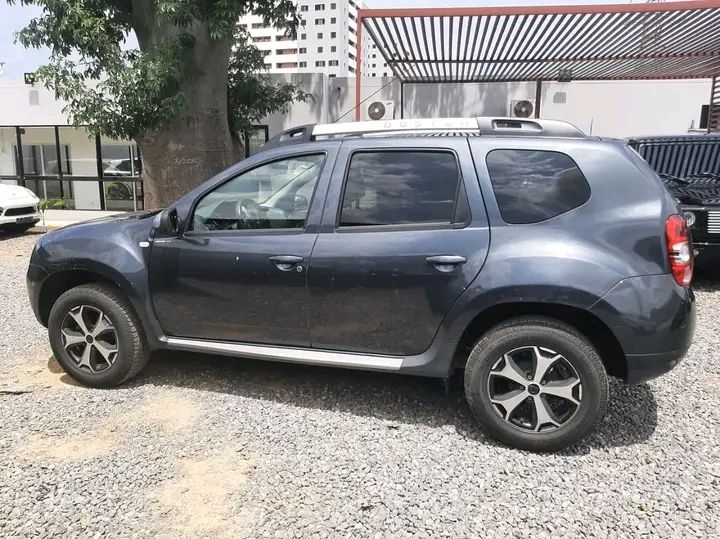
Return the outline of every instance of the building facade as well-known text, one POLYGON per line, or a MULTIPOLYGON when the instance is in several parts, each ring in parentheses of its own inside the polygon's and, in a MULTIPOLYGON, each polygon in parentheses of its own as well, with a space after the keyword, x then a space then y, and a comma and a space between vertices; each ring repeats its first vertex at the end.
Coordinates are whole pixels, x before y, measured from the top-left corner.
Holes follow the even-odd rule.
MULTIPOLYGON (((355 77, 357 66, 356 60, 357 10, 364 8, 363 4, 354 0, 298 0, 298 10, 303 22, 297 32, 297 38, 293 39, 282 30, 268 25, 260 16, 250 15, 241 18, 237 24, 249 32, 251 43, 265 54, 265 65, 270 73, 321 73, 331 77, 355 77)), ((363 57, 372 60, 362 69, 365 76, 381 76, 390 74, 387 64, 383 62, 370 38, 365 34, 361 45, 363 57)))
MULTIPOLYGON (((92 135, 84 127, 68 126, 62 103, 55 100, 51 92, 43 88, 26 85, 22 79, 0 79, 0 182, 25 185, 43 198, 62 198, 70 209, 130 210, 143 208, 142 155, 133 142, 92 135)), ((589 134, 617 138, 653 135, 676 135, 702 131, 702 108, 710 101, 710 80, 664 81, 548 82, 543 84, 540 107, 542 118, 567 120, 589 134)), ((535 83, 451 84, 406 84, 402 92, 398 81, 392 77, 363 77, 361 87, 361 119, 368 120, 367 109, 376 101, 394 105, 391 113, 393 118, 508 116, 514 100, 535 100, 535 83)), ((305 124, 355 121, 355 78, 312 73, 273 74, 275 80, 295 83, 313 96, 311 100, 292 104, 287 112, 269 115, 245 142, 247 154, 252 154, 259 150, 267 139, 289 128, 305 124)))

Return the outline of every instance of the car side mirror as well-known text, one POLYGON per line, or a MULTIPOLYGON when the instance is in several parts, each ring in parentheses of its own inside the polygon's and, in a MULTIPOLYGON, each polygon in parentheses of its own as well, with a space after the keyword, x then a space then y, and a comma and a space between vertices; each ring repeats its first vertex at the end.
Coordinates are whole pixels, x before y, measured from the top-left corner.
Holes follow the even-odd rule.
POLYGON ((299 195, 295 195, 294 199, 293 208, 293 212, 303 212, 307 211, 309 204, 308 200, 305 196, 299 195))
POLYGON ((167 208, 160 213, 157 223, 156 230, 165 234, 172 235, 177 235, 179 228, 179 223, 177 211, 175 208, 167 208))

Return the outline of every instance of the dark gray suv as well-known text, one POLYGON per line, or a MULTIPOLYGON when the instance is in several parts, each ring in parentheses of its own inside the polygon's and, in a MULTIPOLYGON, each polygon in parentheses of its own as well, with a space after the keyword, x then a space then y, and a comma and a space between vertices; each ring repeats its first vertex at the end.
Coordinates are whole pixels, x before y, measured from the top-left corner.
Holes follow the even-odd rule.
POLYGON ((556 451, 588 434, 602 417, 608 400, 608 374, 635 385, 674 368, 690 346, 695 322, 691 239, 673 200, 649 166, 623 143, 587 137, 570 124, 554 121, 479 118, 372 122, 298 127, 273 139, 263 151, 208 180, 167 209, 125 215, 67 227, 42 236, 33 251, 28 272, 29 296, 38 320, 47 327, 55 356, 70 376, 92 387, 116 386, 141 372, 152 350, 169 349, 447 378, 457 369, 464 369, 465 390, 472 411, 489 434, 517 448, 556 451))

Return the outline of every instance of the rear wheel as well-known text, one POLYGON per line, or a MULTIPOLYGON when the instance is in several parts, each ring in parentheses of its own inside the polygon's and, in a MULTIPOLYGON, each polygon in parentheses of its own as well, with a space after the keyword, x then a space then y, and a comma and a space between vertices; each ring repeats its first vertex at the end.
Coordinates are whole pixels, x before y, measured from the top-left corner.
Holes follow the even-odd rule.
POLYGON ((74 288, 61 295, 51 310, 48 326, 51 347, 58 362, 71 377, 88 386, 105 388, 116 386, 133 377, 147 364, 149 353, 140 322, 127 301, 114 286, 102 284, 89 284, 74 288))
POLYGON ((514 447, 534 451, 547 451, 560 450, 573 444, 591 432, 604 415, 608 398, 608 382, 604 367, 598 353, 587 339, 571 326, 551 319, 539 317, 523 317, 508 321, 493 328, 480 339, 470 354, 465 371, 465 389, 467 398, 473 413, 482 427, 493 437, 514 447))

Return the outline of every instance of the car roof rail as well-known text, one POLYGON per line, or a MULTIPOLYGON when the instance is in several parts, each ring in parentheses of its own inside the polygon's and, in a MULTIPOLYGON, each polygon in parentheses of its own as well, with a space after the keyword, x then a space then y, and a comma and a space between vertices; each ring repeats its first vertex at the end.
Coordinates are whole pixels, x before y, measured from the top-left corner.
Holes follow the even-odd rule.
POLYGON ((270 139, 262 148, 263 151, 290 144, 295 144, 314 140, 313 130, 317 124, 306 124, 286 130, 270 139))
POLYGON ((588 138, 581 130, 569 122, 554 120, 496 117, 486 117, 450 118, 431 118, 367 121, 326 124, 309 124, 289 129, 274 137, 264 146, 263 150, 285 145, 312 141, 319 137, 326 138, 341 137, 349 135, 392 135, 396 134, 411 135, 416 134, 420 135, 450 133, 455 135, 512 136, 559 137, 568 138, 588 138))
POLYGON ((473 117, 469 118, 433 118, 369 121, 327 124, 319 124, 314 127, 312 133, 314 137, 329 137, 341 135, 384 134, 393 134, 397 133, 408 134, 416 133, 420 134, 450 132, 460 134, 467 133, 494 136, 542 136, 555 137, 586 138, 585 134, 578 128, 569 122, 553 120, 497 117, 473 117))
POLYGON ((569 122, 558 120, 536 119, 501 117, 480 117, 476 118, 480 132, 484 135, 505 136, 505 135, 516 136, 531 136, 550 137, 573 138, 587 138, 586 134, 573 124, 569 122))

